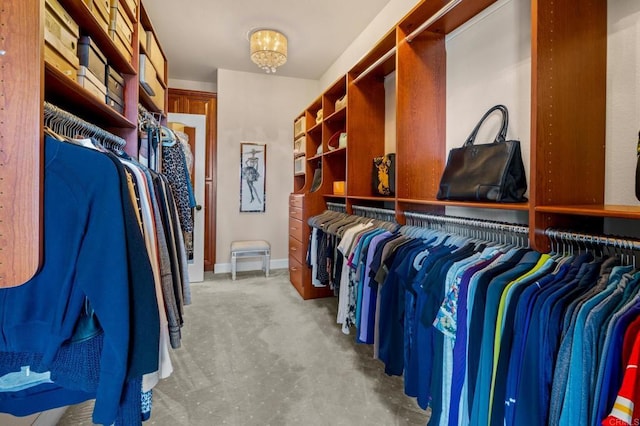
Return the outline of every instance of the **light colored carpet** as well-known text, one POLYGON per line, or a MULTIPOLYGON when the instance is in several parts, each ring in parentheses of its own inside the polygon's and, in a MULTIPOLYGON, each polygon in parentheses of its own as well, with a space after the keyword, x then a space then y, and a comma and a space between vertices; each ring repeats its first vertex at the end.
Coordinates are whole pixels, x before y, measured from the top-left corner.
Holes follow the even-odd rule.
MULTIPOLYGON (((404 395, 402 378, 386 376, 381 362, 372 358, 372 346, 355 343, 353 335, 344 335, 336 324, 337 298, 303 301, 289 282, 287 270, 277 270, 269 279, 257 272, 240 272, 236 281, 231 281, 228 274, 207 276, 208 281, 192 285, 193 304, 186 308, 182 348, 171 352, 175 372, 171 377, 161 382, 154 390, 152 418, 145 424, 161 425, 425 425, 427 417, 414 400, 404 395)), ((90 425, 91 403, 69 408, 59 425, 90 425)))

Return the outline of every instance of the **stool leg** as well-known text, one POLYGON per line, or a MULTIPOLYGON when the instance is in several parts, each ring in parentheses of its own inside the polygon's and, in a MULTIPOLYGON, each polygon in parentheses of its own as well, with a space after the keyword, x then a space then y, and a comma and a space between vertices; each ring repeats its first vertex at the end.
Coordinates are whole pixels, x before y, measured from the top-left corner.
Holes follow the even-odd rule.
POLYGON ((269 277, 270 267, 270 251, 267 251, 264 257, 265 261, 265 276, 268 277, 269 277))
POLYGON ((236 254, 234 253, 232 253, 231 258, 232 280, 236 280, 236 254))

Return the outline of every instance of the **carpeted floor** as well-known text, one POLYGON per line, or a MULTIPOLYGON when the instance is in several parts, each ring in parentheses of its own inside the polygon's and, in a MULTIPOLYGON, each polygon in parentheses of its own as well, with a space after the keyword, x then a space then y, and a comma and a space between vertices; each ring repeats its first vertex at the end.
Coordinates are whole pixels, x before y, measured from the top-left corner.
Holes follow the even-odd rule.
MULTIPOLYGON (((193 304, 187 307, 181 348, 171 352, 174 368, 173 375, 159 384, 154 390, 152 418, 146 423, 153 425, 361 425, 425 425, 427 420, 426 413, 418 407, 414 399, 404 396, 402 378, 386 376, 381 362, 372 358, 372 346, 355 343, 353 335, 344 335, 336 324, 337 298, 303 301, 289 282, 287 270, 277 270, 267 279, 258 272, 240 272, 236 281, 231 281, 229 274, 208 276, 208 281, 192 285, 193 304)), ((91 403, 69 408, 59 425, 90 425, 91 403)))

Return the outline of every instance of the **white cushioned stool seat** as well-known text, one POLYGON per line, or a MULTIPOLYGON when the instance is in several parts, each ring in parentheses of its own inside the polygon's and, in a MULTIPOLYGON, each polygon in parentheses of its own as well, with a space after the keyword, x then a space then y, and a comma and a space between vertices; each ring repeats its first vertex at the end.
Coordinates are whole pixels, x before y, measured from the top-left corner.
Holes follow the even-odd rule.
POLYGON ((270 243, 264 240, 245 240, 243 241, 233 241, 231 244, 231 258, 232 280, 236 279, 236 262, 238 257, 262 257, 263 269, 267 278, 269 275, 270 253, 270 243))

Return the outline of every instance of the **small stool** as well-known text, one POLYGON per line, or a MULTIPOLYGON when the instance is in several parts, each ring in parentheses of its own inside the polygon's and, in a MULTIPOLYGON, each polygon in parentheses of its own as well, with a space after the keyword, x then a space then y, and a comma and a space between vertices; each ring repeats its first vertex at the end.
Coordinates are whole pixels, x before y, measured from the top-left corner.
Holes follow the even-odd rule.
POLYGON ((270 245, 267 241, 261 240, 248 240, 244 241, 235 241, 231 243, 231 258, 232 280, 236 280, 236 262, 238 257, 257 257, 261 256, 263 260, 263 270, 267 278, 269 275, 270 253, 270 245))

